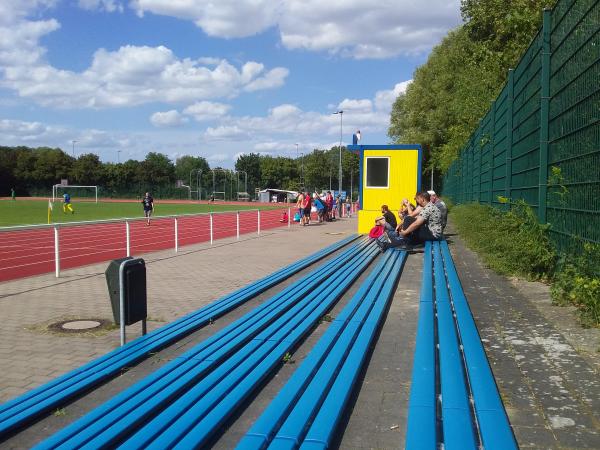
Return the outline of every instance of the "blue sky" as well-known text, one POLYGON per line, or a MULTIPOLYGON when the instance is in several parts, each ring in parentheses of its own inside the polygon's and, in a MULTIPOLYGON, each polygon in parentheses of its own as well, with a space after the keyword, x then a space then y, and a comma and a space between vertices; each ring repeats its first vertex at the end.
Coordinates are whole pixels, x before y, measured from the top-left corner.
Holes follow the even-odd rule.
POLYGON ((104 161, 142 159, 149 150, 165 153, 173 160, 182 155, 204 156, 212 166, 232 167, 238 154, 253 152, 275 155, 296 156, 296 142, 301 153, 336 145, 340 137, 340 119, 331 113, 343 108, 343 142, 349 144, 353 132, 360 128, 364 144, 386 144, 391 103, 410 81, 415 68, 425 61, 430 50, 450 29, 460 24, 459 0, 221 0, 217 2, 205 0, 1 0, 0 5, 0 145, 53 146, 71 152, 75 140, 75 154, 95 152, 104 161))

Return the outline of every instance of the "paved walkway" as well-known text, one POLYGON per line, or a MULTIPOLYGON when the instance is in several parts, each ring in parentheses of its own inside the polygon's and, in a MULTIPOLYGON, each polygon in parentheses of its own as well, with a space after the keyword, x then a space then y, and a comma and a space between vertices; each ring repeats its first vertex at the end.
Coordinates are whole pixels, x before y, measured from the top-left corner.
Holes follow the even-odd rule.
MULTIPOLYGON (((450 235, 451 247, 462 283, 474 315, 520 447, 563 449, 600 448, 600 388, 598 375, 600 366, 600 330, 581 330, 569 310, 549 305, 547 287, 537 283, 512 282, 487 270, 473 253, 466 249, 458 237, 450 235)), ((0 403, 104 353, 118 345, 118 329, 87 336, 54 334, 44 330, 47 324, 70 318, 112 318, 103 272, 107 264, 102 264, 69 271, 58 280, 49 275, 0 284, 0 312, 3 322, 0 333, 0 403)), ((247 237, 239 242, 229 240, 186 248, 177 255, 170 251, 144 255, 148 270, 150 330, 213 301, 218 297, 274 271, 348 235, 356 229, 355 218, 330 224, 272 230, 260 237, 247 237)), ((401 449, 404 443, 422 264, 421 253, 414 253, 409 256, 396 293, 365 372, 361 375, 361 389, 351 401, 351 409, 343 420, 337 446, 346 449, 401 449)), ((222 319, 168 348, 68 406, 65 413, 52 415, 3 444, 9 448, 28 447, 74 419, 237 318, 272 294, 272 290, 231 312, 222 319)), ((214 444, 215 449, 232 448, 283 385, 327 328, 328 323, 323 321, 294 353, 293 364, 285 364, 214 444)), ((353 287, 330 313, 334 318, 355 291, 353 287)), ((139 327, 129 327, 130 336, 139 334, 139 327)))

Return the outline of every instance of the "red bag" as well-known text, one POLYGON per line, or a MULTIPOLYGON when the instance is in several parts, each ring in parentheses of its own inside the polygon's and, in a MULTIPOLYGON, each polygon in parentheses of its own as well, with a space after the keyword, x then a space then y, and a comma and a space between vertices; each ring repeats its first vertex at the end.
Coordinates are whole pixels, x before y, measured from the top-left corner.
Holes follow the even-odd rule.
POLYGON ((384 227, 380 225, 377 225, 372 228, 369 233, 369 237, 375 239, 383 235, 384 229, 384 227))

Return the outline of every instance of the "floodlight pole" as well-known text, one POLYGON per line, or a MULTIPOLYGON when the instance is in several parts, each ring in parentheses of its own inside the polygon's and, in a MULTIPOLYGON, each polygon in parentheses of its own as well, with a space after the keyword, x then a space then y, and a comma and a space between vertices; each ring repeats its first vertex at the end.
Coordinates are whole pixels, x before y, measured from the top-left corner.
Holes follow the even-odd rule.
POLYGON ((72 155, 74 159, 75 157, 75 143, 79 141, 76 140, 72 140, 72 155))
POLYGON ((342 183, 342 150, 343 128, 343 116, 344 110, 340 110, 333 113, 334 114, 339 114, 340 118, 340 134, 339 157, 339 174, 338 172, 339 180, 339 189, 338 194, 341 199, 342 183))

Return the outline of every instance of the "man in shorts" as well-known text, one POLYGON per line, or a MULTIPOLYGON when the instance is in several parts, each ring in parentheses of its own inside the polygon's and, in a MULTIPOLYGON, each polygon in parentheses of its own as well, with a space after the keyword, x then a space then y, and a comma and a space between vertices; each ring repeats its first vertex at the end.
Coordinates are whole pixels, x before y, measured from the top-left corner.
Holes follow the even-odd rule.
POLYGON ((154 208, 153 205, 153 197, 148 193, 150 192, 146 192, 144 197, 141 202, 143 205, 145 217, 147 218, 147 226, 151 225, 150 224, 150 219, 154 208))

